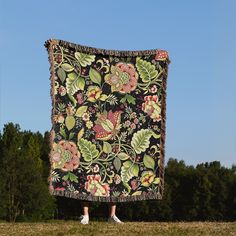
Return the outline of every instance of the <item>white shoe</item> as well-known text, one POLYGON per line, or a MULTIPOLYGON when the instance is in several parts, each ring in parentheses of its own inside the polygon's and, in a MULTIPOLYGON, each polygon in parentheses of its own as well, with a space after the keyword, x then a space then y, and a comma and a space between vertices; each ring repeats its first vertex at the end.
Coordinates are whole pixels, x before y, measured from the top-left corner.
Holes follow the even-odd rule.
POLYGON ((125 223, 121 221, 116 215, 113 215, 109 217, 108 220, 109 223, 125 223))
POLYGON ((80 219, 80 223, 83 224, 88 224, 89 222, 89 215, 81 215, 79 219, 80 219))

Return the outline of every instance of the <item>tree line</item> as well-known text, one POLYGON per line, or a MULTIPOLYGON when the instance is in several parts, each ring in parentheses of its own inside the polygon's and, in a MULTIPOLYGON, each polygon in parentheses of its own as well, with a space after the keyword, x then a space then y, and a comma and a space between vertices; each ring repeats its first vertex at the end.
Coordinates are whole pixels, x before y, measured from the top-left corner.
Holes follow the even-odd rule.
MULTIPOLYGON (((43 221, 53 219, 72 219, 77 220, 82 213, 81 202, 80 200, 57 196, 51 196, 48 190, 48 177, 50 168, 49 155, 50 148, 48 131, 43 135, 39 132, 21 131, 19 124, 9 123, 5 124, 2 133, 0 131, 0 219, 11 222, 20 221, 43 221)), ((230 221, 236 220, 236 165, 232 165, 230 169, 220 165, 219 161, 201 163, 195 166, 187 166, 183 160, 178 160, 174 158, 170 158, 165 166, 165 178, 164 195, 162 200, 150 200, 131 202, 123 202, 117 203, 117 215, 124 220, 131 221, 230 221)), ((91 202, 89 211, 91 219, 99 220, 108 216, 108 204, 100 202, 91 202)))

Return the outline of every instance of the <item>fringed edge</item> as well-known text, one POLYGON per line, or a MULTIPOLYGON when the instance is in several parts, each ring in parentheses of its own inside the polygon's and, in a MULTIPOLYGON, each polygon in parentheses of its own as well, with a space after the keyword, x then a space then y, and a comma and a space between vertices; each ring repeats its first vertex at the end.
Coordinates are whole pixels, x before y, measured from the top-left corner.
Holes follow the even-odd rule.
POLYGON ((55 104, 55 97, 54 93, 55 85, 55 77, 54 64, 53 51, 53 47, 56 43, 56 41, 52 40, 51 39, 50 44, 48 44, 46 48, 48 53, 48 59, 50 66, 49 70, 50 72, 50 78, 49 76, 50 82, 50 91, 51 103, 51 129, 49 135, 49 140, 50 150, 48 156, 50 163, 50 171, 49 175, 47 179, 48 183, 48 189, 51 194, 52 188, 52 177, 51 179, 53 169, 52 166, 52 159, 51 152, 53 147, 54 137, 55 139, 54 122, 55 104))
MULTIPOLYGON (((156 55, 155 54, 159 51, 163 51, 167 53, 168 55, 168 52, 164 50, 159 49, 139 50, 121 50, 107 49, 97 48, 89 46, 82 45, 69 42, 64 40, 54 39, 49 39, 45 41, 44 46, 47 47, 51 44, 49 43, 53 41, 53 43, 61 46, 86 53, 94 54, 98 54, 114 56, 126 57, 133 56, 156 55)), ((168 56, 165 60, 166 60, 168 64, 171 62, 168 56)))
POLYGON ((140 195, 118 196, 96 196, 83 194, 79 193, 71 192, 67 190, 51 190, 50 193, 55 196, 59 196, 76 199, 87 201, 107 202, 122 202, 135 201, 148 200, 157 199, 161 200, 162 198, 162 194, 161 196, 160 192, 154 193, 152 192, 140 195))
MULTIPOLYGON (((161 114, 162 118, 161 122, 161 126, 160 155, 160 167, 159 172, 160 180, 160 184, 158 187, 158 192, 156 193, 151 192, 139 195, 123 196, 96 196, 83 194, 79 193, 75 193, 65 190, 58 190, 52 189, 52 183, 51 174, 53 170, 52 167, 52 161, 51 152, 55 136, 54 127, 54 119, 53 121, 55 105, 54 85, 55 77, 53 54, 53 45, 58 45, 59 41, 64 42, 64 41, 52 39, 48 39, 44 45, 48 52, 48 58, 50 65, 50 80, 51 84, 50 89, 50 94, 52 103, 51 114, 51 121, 52 127, 50 131, 50 150, 49 154, 50 166, 50 173, 48 177, 49 189, 50 194, 56 196, 62 196, 77 199, 90 201, 109 202, 117 202, 136 201, 156 199, 162 200, 164 192, 164 175, 165 165, 164 167, 165 159, 165 149, 166 127, 166 102, 167 90, 168 66, 169 60, 167 61, 166 72, 163 76, 163 91, 161 103, 161 114)), ((90 50, 95 50, 95 53, 99 53, 102 52, 110 55, 117 52, 122 53, 119 56, 123 53, 128 53, 125 55, 133 56, 132 53, 138 53, 139 55, 143 55, 147 53, 154 53, 154 50, 136 51, 120 51, 114 50, 98 49, 90 47, 73 44, 77 46, 81 49, 90 50)), ((67 45, 72 43, 66 42, 67 45)))
POLYGON ((161 118, 162 116, 161 123, 161 128, 160 135, 161 133, 160 146, 160 166, 159 170, 160 182, 159 188, 160 186, 160 194, 163 198, 164 192, 164 186, 165 180, 164 182, 165 168, 165 149, 166 131, 166 106, 167 88, 168 70, 168 64, 165 69, 165 72, 163 76, 162 89, 161 109, 161 118))

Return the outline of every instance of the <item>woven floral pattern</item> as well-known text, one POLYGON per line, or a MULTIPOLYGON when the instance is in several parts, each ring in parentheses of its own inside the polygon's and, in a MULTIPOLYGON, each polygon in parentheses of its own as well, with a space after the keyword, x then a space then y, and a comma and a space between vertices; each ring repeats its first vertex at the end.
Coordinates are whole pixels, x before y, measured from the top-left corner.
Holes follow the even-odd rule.
POLYGON ((74 198, 95 201, 131 201, 151 199, 162 199, 164 187, 164 159, 166 91, 167 70, 169 62, 168 54, 165 50, 121 51, 98 49, 79 45, 60 40, 47 40, 44 45, 48 50, 51 74, 52 122, 52 128, 50 132, 50 142, 51 146, 50 155, 51 170, 49 178, 49 189, 52 194, 74 198))

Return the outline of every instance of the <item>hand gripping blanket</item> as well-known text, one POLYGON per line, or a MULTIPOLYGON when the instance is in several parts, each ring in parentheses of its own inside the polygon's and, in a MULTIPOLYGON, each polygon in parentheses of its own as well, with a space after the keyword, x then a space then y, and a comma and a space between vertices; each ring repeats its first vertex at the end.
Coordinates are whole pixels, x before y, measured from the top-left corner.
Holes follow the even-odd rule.
POLYGON ((52 125, 50 132, 50 174, 48 178, 50 194, 89 201, 115 202, 138 201, 152 199, 162 199, 164 191, 165 122, 166 118, 166 97, 167 75, 169 60, 167 51, 156 49, 136 51, 124 51, 104 49, 80 45, 57 39, 47 39, 44 44, 48 53, 51 86, 50 91, 52 103, 51 119, 52 125))

